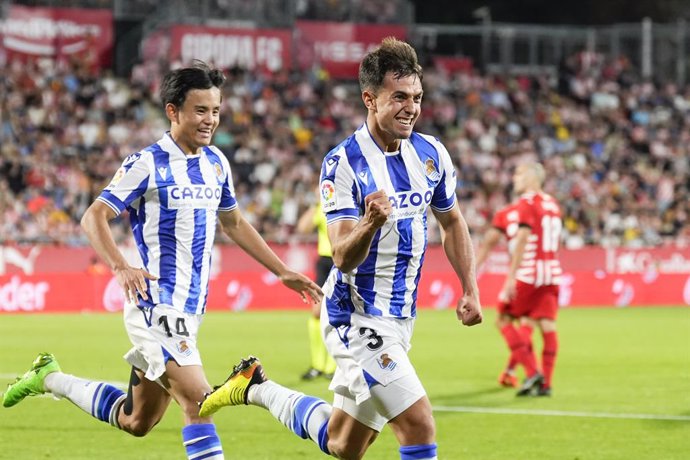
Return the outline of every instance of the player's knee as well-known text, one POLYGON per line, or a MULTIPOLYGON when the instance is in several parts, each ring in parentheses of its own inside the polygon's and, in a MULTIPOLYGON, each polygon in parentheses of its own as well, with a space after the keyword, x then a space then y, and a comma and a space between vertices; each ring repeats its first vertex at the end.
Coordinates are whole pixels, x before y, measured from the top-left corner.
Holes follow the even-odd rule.
POLYGON ((556 331, 556 323, 554 320, 548 319, 540 319, 539 321, 539 325, 540 329, 544 332, 552 332, 556 331))
POLYGON ((122 429, 128 433, 136 437, 142 437, 148 434, 152 429, 156 425, 157 421, 153 421, 140 418, 132 418, 122 425, 122 429))
POLYGON ((427 444, 432 442, 435 438, 435 425, 433 417, 430 413, 428 416, 415 418, 411 420, 408 426, 408 433, 410 433, 414 439, 414 444, 427 444))
POLYGON ((356 443, 345 441, 331 440, 328 443, 328 448, 331 455, 339 459, 350 460, 359 460, 363 458, 368 446, 360 443, 356 443))

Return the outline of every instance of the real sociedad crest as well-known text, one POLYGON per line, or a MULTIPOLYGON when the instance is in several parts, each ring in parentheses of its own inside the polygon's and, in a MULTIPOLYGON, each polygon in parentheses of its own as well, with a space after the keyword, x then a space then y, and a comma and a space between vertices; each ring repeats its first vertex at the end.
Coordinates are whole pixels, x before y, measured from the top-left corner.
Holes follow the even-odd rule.
POLYGON ((431 180, 435 182, 439 180, 440 180, 440 174, 437 169, 433 160, 428 158, 425 162, 425 173, 427 177, 431 180))

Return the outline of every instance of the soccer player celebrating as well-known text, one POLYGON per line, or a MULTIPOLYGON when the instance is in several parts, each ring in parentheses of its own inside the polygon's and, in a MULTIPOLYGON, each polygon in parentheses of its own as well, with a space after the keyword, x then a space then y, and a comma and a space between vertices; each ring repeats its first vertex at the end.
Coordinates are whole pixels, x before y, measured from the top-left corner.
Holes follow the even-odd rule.
POLYGON ((210 143, 219 120, 223 74, 198 61, 194 66, 173 71, 166 75, 161 87, 161 98, 171 129, 154 144, 126 158, 112 180, 82 217, 82 225, 96 252, 113 271, 127 298, 124 311, 125 326, 133 347, 124 357, 132 367, 128 393, 106 383, 91 381, 62 373, 54 355, 40 353, 30 370, 11 385, 3 396, 3 405, 8 408, 23 400, 26 396, 48 392, 60 398, 66 398, 91 415, 135 436, 144 436, 159 422, 174 397, 182 409, 184 418, 183 443, 189 459, 223 459, 223 450, 211 417, 198 415, 198 404, 211 389, 204 374, 197 345, 197 333, 205 311, 212 249, 217 223, 245 251, 277 276, 288 287, 298 292, 304 300, 321 298, 320 288, 305 276, 289 269, 272 251, 257 232, 244 218, 238 208, 228 162, 224 155, 210 143), (116 246, 108 222, 127 209, 144 268, 131 267, 116 246))
POLYGON ((523 396, 535 394, 539 396, 551 396, 551 383, 558 346, 556 330, 556 320, 558 309, 558 287, 562 270, 557 255, 562 225, 560 208, 555 199, 542 191, 545 174, 543 166, 535 161, 518 165, 513 176, 513 191, 520 196, 517 206, 519 227, 515 237, 510 269, 501 292, 500 296, 510 302, 510 312, 513 317, 526 317, 540 329, 543 338, 542 365, 543 373, 526 367, 527 377, 516 395, 523 396))
POLYGON ((427 240, 426 210, 430 207, 441 226, 445 252, 463 287, 463 295, 458 302, 455 312, 464 325, 472 326, 483 321, 475 275, 475 259, 467 226, 455 200, 456 176, 448 151, 436 138, 414 132, 413 127, 421 111, 422 91, 422 71, 413 48, 407 43, 388 37, 360 63, 359 78, 363 101, 368 111, 365 124, 325 156, 321 174, 321 204, 327 219, 335 266, 324 286, 321 320, 322 332, 329 352, 336 359, 337 369, 329 388, 335 392, 333 404, 286 388, 272 381, 267 381, 257 358, 251 357, 237 365, 226 382, 207 397, 201 407, 200 415, 206 416, 227 405, 252 404, 268 409, 278 420, 300 437, 313 440, 324 453, 340 458, 360 459, 387 422, 398 440, 400 459, 436 459, 435 426, 430 402, 408 356, 416 312, 417 287, 427 240))
MULTIPOLYGON (((527 321, 523 321, 519 328, 515 327, 514 323, 517 318, 512 315, 510 302, 499 296, 497 307, 496 325, 504 339, 511 353, 505 369, 499 376, 499 384, 505 387, 519 387, 518 380, 515 374, 515 366, 521 363, 526 370, 527 375, 534 375, 536 371, 536 359, 533 354, 531 341, 532 325, 527 321)), ((509 255, 512 251, 513 243, 519 227, 518 221, 519 215, 517 208, 517 203, 511 203, 500 209, 493 215, 492 226, 486 233, 478 250, 477 257, 477 268, 481 267, 488 257, 490 252, 500 241, 503 236, 507 238, 509 255)))

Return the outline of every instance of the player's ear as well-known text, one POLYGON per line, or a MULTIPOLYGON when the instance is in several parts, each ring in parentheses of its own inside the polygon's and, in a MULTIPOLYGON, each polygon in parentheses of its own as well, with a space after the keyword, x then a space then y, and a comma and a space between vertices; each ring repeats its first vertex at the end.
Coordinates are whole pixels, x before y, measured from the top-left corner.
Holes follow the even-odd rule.
POLYGON ((177 122, 178 109, 177 108, 174 104, 170 103, 167 103, 165 107, 165 111, 166 115, 170 122, 177 122))
POLYGON ((367 90, 365 90, 362 94, 362 98, 367 109, 370 110, 376 111, 376 98, 375 94, 367 90))

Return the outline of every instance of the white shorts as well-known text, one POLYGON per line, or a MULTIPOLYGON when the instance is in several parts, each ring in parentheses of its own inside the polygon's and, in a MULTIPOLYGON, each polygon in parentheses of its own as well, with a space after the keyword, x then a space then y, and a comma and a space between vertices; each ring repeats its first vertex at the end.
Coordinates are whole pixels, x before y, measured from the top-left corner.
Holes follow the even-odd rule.
POLYGON ((160 304, 153 308, 146 308, 142 309, 127 301, 124 307, 124 316, 125 328, 134 347, 125 354, 124 359, 133 366, 145 372, 145 377, 152 381, 156 381, 164 374, 166 362, 171 359, 177 362, 180 366, 201 365, 201 360, 197 345, 197 334, 202 319, 202 315, 183 313, 167 305, 160 304))
POLYGON ((342 410, 360 422, 380 433, 385 424, 411 406, 427 394, 416 374, 409 374, 384 386, 375 384, 370 390, 372 397, 358 404, 351 395, 334 393, 333 407, 337 408, 342 410))
POLYGON ((329 324, 324 300, 322 307, 321 322, 322 332, 327 349, 338 365, 329 388, 335 393, 334 406, 343 410, 362 423, 377 431, 391 419, 398 415, 424 396, 426 393, 407 355, 414 326, 414 319, 400 320, 353 313, 349 325, 336 328, 329 324))

